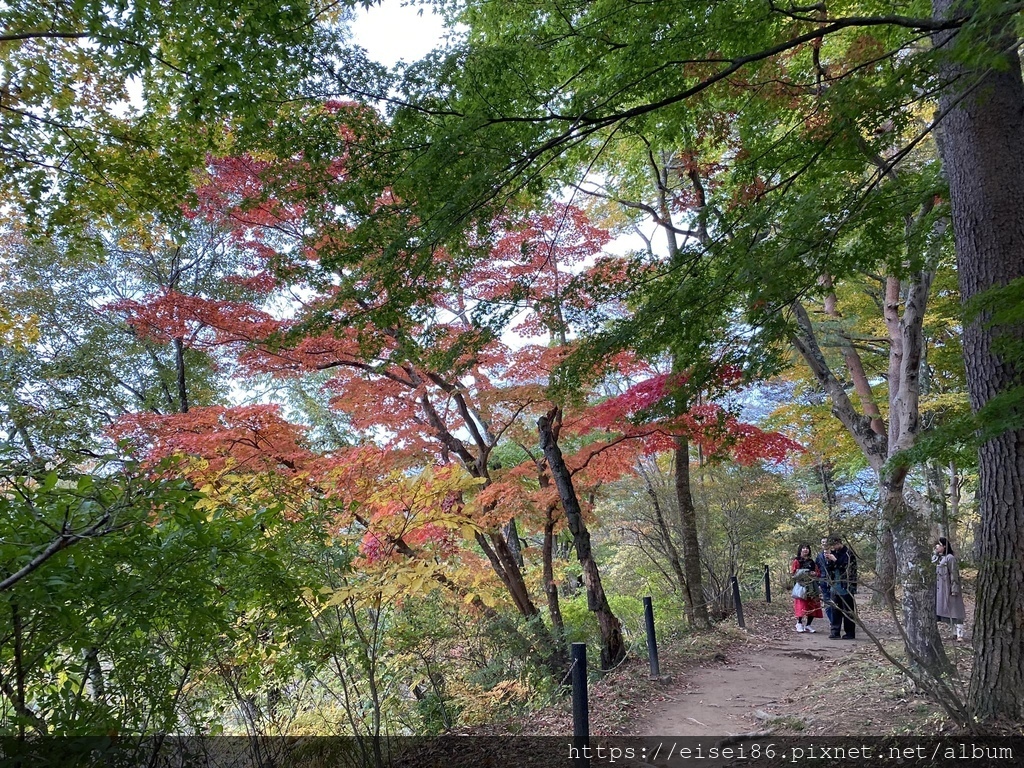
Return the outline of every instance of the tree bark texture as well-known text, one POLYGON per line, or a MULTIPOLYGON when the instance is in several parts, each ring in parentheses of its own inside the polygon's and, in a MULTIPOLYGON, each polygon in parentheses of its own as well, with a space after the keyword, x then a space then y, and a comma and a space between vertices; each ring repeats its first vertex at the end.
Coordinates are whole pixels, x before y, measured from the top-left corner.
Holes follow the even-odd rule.
MULTIPOLYGON (((987 291, 1024 277, 1024 93, 1013 18, 1004 15, 967 32, 937 34, 933 40, 937 48, 948 53, 938 73, 947 85, 940 98, 940 147, 950 192, 961 300, 968 304, 987 291), (990 56, 988 66, 976 56, 964 65, 950 51, 960 35, 974 33, 971 50, 990 56)), ((986 439, 979 449, 979 567, 974 632, 975 657, 968 700, 975 716, 983 721, 1009 720, 1019 722, 1024 716, 1024 517, 1024 430, 1014 429, 986 439)), ((968 390, 974 412, 981 410, 995 396, 1022 385, 1022 372, 999 354, 997 339, 1007 333, 1019 342, 1022 328, 992 327, 981 314, 965 323, 963 344, 968 390)), ((978 9, 975 1, 933 0, 934 16, 939 19, 978 9)))
POLYGON ((895 588, 897 577, 895 546, 889 518, 882 507, 876 522, 877 542, 875 572, 875 588, 872 595, 872 602, 876 604, 893 605, 896 601, 895 588))
POLYGON ((686 609, 688 620, 691 626, 705 628, 711 626, 706 602, 704 598, 696 514, 691 485, 689 446, 688 440, 685 436, 675 436, 675 488, 678 507, 682 547, 686 609))
POLYGON ((568 526, 572 534, 577 555, 582 568, 589 609, 597 617, 601 639, 601 669, 609 669, 625 657, 625 644, 621 628, 621 624, 610 608, 602 584, 598 566, 593 556, 590 537, 572 481, 570 473, 555 439, 552 423, 559 413, 556 409, 538 420, 540 444, 559 493, 568 526))
POLYGON ((893 487, 883 484, 881 503, 884 517, 891 525, 897 577, 901 586, 900 595, 904 631, 907 637, 906 648, 913 664, 925 668, 934 676, 944 676, 951 668, 937 631, 935 602, 936 598, 935 571, 930 559, 931 552, 930 523, 920 512, 920 505, 908 502, 902 481, 893 487))

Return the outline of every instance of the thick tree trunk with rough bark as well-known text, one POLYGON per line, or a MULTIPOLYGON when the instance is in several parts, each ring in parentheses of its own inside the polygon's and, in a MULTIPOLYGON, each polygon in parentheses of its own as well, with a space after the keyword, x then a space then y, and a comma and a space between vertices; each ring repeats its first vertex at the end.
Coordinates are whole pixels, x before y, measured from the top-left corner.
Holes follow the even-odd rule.
POLYGON ((582 516, 582 511, 569 472, 557 443, 552 423, 559 417, 556 409, 538 420, 540 443, 557 488, 569 528, 573 535, 577 556, 582 568, 589 609, 597 617, 601 639, 601 669, 609 669, 624 658, 626 649, 620 622, 612 611, 603 588, 598 567, 592 553, 590 535, 582 516))
POLYGON ((690 477, 689 446, 687 438, 678 435, 675 439, 675 486, 682 543, 683 564, 687 619, 691 626, 705 628, 711 626, 706 602, 704 598, 699 544, 695 506, 693 500, 690 477))
MULTIPOLYGON (((1024 92, 1013 16, 1006 16, 974 30, 973 50, 990 56, 990 64, 962 64, 949 57, 939 72, 948 85, 940 98, 942 159, 949 183, 961 297, 967 305, 991 288, 1005 285, 1024 276, 1024 92)), ((979 451, 980 556, 974 634, 975 657, 968 699, 975 715, 983 721, 1000 720, 1020 721, 1024 716, 1024 536, 1024 430, 1017 429, 986 439, 979 451)), ((1007 333, 1019 342, 1023 329, 991 327, 983 313, 965 324, 963 344, 968 388, 973 410, 977 412, 998 395, 1022 384, 1022 372, 999 355, 997 339, 1007 333)), ((940 19, 976 9, 979 3, 933 0, 934 15, 940 19)), ((933 39, 940 51, 951 48, 958 35, 943 32, 933 39)))

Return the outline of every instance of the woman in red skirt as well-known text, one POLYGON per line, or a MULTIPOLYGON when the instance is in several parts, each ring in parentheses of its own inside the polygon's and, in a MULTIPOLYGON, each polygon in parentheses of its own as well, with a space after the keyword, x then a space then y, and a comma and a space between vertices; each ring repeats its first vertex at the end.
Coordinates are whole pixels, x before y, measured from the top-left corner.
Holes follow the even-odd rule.
POLYGON ((791 573, 794 579, 794 613, 797 620, 795 628, 797 632, 815 632, 811 625, 814 618, 819 618, 823 616, 818 585, 821 575, 818 567, 812 556, 809 544, 801 543, 798 548, 797 553, 791 564, 791 573))

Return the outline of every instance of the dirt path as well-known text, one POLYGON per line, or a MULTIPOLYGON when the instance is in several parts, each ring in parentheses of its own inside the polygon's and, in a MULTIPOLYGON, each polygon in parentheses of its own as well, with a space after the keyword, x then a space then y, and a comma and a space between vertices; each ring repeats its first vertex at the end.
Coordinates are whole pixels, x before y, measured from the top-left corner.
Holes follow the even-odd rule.
MULTIPOLYGON (((661 678, 651 679, 644 646, 615 670, 592 681, 589 692, 590 734, 595 737, 715 737, 714 742, 760 732, 809 738, 841 735, 934 732, 947 724, 938 705, 924 697, 898 669, 886 661, 865 630, 869 630, 892 652, 900 655, 903 643, 889 614, 867 603, 857 606, 862 623, 856 641, 830 640, 824 620, 815 620, 815 634, 796 633, 789 600, 767 604, 752 599, 746 607, 746 629, 737 629, 734 619, 723 620, 709 632, 683 633, 662 640, 661 678), (845 733, 837 733, 837 723, 843 724, 845 733), (844 695, 834 696, 838 685, 844 695)), ((572 705, 568 698, 503 725, 494 733, 562 736, 573 731, 572 705)), ((940 628, 946 650, 967 681, 972 650, 969 642, 956 643, 947 628, 940 628)))
POLYGON ((823 622, 816 633, 796 633, 790 623, 790 635, 776 634, 753 647, 747 646, 716 655, 713 660, 693 667, 665 701, 658 703, 638 725, 642 736, 721 736, 758 731, 787 716, 786 700, 792 701, 794 691, 805 686, 813 678, 823 676, 859 652, 870 641, 863 639, 852 641, 829 639, 827 625, 823 622))

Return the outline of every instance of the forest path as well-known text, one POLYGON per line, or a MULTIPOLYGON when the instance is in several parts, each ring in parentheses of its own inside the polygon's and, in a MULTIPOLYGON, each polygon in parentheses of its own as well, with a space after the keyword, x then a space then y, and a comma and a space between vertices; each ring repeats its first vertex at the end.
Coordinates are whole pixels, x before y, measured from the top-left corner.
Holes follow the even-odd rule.
MULTIPOLYGON (((869 598, 857 602, 860 622, 855 641, 829 639, 826 621, 815 619, 815 633, 795 633, 791 601, 787 594, 769 605, 755 597, 744 605, 745 629, 736 628, 735 617, 725 618, 707 632, 684 632, 660 638, 660 678, 651 679, 645 647, 634 641, 635 651, 616 669, 593 679, 588 693, 591 737, 696 737, 713 743, 743 743, 743 736, 755 733, 810 738, 878 734, 932 732, 948 723, 939 705, 922 694, 898 668, 884 658, 869 632, 891 652, 901 657, 903 642, 891 613, 872 605, 869 598)), ((561 736, 574 732, 571 702, 567 698, 540 710, 501 733, 561 736)), ((969 625, 965 642, 956 642, 950 627, 940 626, 940 636, 950 659, 958 669, 957 689, 966 687, 973 652, 969 625)))
POLYGON ((828 624, 823 620, 815 620, 815 633, 796 633, 794 618, 785 623, 788 631, 777 625, 769 635, 715 655, 711 660, 690 667, 684 678, 674 682, 670 692, 636 724, 637 736, 726 736, 764 730, 772 727, 773 723, 791 717, 792 704, 800 699, 800 691, 816 678, 835 680, 834 670, 856 656, 874 651, 874 644, 864 635, 853 641, 829 638, 828 624))

